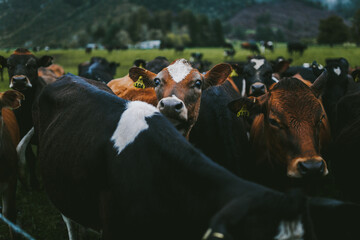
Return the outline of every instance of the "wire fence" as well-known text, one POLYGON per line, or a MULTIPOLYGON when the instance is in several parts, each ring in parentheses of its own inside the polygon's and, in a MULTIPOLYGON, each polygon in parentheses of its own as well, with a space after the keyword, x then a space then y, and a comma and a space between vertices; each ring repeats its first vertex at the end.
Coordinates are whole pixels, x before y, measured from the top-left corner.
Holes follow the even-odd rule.
POLYGON ((0 220, 1 220, 11 227, 13 230, 19 234, 20 234, 28 240, 35 240, 35 238, 34 238, 27 233, 18 226, 6 218, 0 213, 0 220))

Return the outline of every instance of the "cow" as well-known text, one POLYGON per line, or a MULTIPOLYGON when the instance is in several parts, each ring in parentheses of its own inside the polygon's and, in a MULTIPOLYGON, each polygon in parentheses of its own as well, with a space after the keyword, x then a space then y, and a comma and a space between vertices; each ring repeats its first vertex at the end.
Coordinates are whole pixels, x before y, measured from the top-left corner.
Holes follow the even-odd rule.
POLYGON ((260 45, 262 54, 265 53, 266 48, 267 49, 271 51, 273 54, 274 50, 274 45, 272 41, 260 41, 260 45))
POLYGON ((141 84, 144 88, 149 87, 155 88, 155 92, 157 97, 158 102, 157 107, 167 118, 171 120, 178 130, 187 138, 188 138, 190 132, 197 119, 200 106, 201 93, 208 87, 218 85, 223 83, 231 73, 231 66, 228 64, 219 64, 215 66, 205 74, 201 74, 197 69, 193 68, 187 60, 183 59, 178 59, 157 74, 151 72, 141 68, 134 67, 129 70, 129 77, 136 83, 141 84))
MULTIPOLYGON (((320 64, 319 64, 315 61, 314 60, 311 64, 307 63, 304 63, 300 66, 290 66, 290 62, 288 65, 287 63, 287 68, 283 70, 280 74, 281 77, 291 77, 297 74, 298 74, 303 78, 313 83, 317 78, 324 70, 324 67, 320 64)), ((283 60, 285 62, 290 60, 283 60)), ((286 63, 283 64, 286 65, 286 63)))
MULTIPOLYGON (((118 97, 125 99, 134 101, 135 100, 143 101, 153 105, 153 106, 157 106, 158 102, 155 92, 153 88, 142 88, 142 86, 134 86, 134 81, 130 77, 128 73, 125 77, 112 80, 107 84, 118 97)), ((168 60, 165 57, 159 56, 154 59, 146 63, 146 61, 141 59, 134 60, 133 66, 136 67, 144 68, 154 73, 158 73, 159 72, 170 64, 168 60)))
POLYGON ((235 82, 239 88, 242 96, 259 96, 266 93, 271 85, 279 80, 272 76, 273 70, 271 64, 262 56, 256 56, 249 59, 247 63, 237 69, 238 73, 238 78, 235 82))
POLYGON ((307 45, 300 42, 291 42, 287 43, 287 49, 288 53, 292 55, 293 53, 298 52, 299 52, 301 56, 302 56, 304 52, 307 48, 307 45))
POLYGON ((236 53, 235 49, 228 49, 224 50, 224 55, 225 59, 229 57, 232 59, 233 59, 233 58, 236 53))
POLYGON ((113 79, 116 73, 116 68, 121 65, 120 64, 115 62, 108 62, 105 58, 101 57, 92 57, 89 62, 85 62, 78 65, 78 75, 86 78, 104 82, 107 83, 113 79))
MULTIPOLYGON (((21 107, 14 110, 15 115, 19 125, 21 138, 33 127, 32 113, 32 106, 42 89, 46 84, 44 80, 38 77, 38 68, 42 67, 46 67, 52 64, 52 57, 46 55, 39 58, 35 57, 28 49, 22 48, 17 48, 7 59, 0 56, 1 65, 7 67, 9 76, 10 88, 11 88, 20 92, 26 97, 21 102, 21 107)), ((35 155, 30 145, 26 150, 26 159, 29 169, 30 184, 33 189, 37 189, 39 185, 36 175, 35 159, 36 159, 35 155)), ((36 145, 36 141, 31 143, 36 145)))
POLYGON ((87 54, 91 54, 92 50, 92 48, 90 47, 86 47, 85 50, 86 55, 87 54))
POLYGON ((358 215, 360 211, 359 206, 334 200, 308 198, 294 193, 284 194, 239 178, 213 162, 192 146, 156 108, 146 103, 135 101, 127 101, 117 97, 101 83, 71 75, 66 75, 52 84, 46 86, 34 108, 34 126, 39 142, 41 172, 45 190, 52 203, 68 220, 69 225, 73 221, 90 228, 101 231, 102 239, 106 240, 122 238, 135 240, 148 238, 165 239, 214 239, 300 239, 314 239, 323 234, 333 236, 345 236, 349 239, 356 239, 360 234, 353 228, 354 224, 350 219, 358 215), (327 229, 329 223, 338 227, 327 229), (311 221, 316 223, 314 229, 311 221))
POLYGON ((302 81, 295 78, 284 78, 273 86, 266 94, 256 97, 241 98, 229 103, 229 108, 240 117, 244 117, 251 123, 250 132, 250 143, 254 160, 253 172, 255 181, 277 189, 286 189, 294 185, 299 183, 304 190, 310 192, 316 188, 316 182, 312 179, 320 179, 328 174, 327 164, 322 155, 329 144, 331 139, 329 123, 325 110, 319 97, 319 94, 323 85, 322 83, 327 77, 327 72, 324 72, 310 87, 302 81), (287 179, 294 179, 292 182, 287 179))
POLYGON ((244 49, 249 50, 253 53, 260 54, 260 52, 259 48, 256 43, 251 41, 252 42, 245 42, 241 43, 241 48, 244 49))
POLYGON ((184 51, 185 47, 183 46, 177 46, 174 48, 176 54, 177 53, 182 53, 184 51))
MULTIPOLYGON (((20 140, 20 133, 18 124, 15 116, 13 112, 10 108, 15 109, 20 107, 20 102, 24 99, 24 95, 17 91, 13 90, 8 90, 0 93, 0 195, 2 195, 2 213, 6 218, 15 223, 17 214, 16 207, 17 170, 18 158, 17 154, 16 147, 20 140)), ((14 239, 14 230, 10 227, 10 233, 11 239, 14 239)))
MULTIPOLYGON (((0 64, 0 77, 2 83, 4 81, 3 74, 4 67, 0 64)), ((1 61, 1 60, 0 59, 0 61, 1 61)))
POLYGON ((47 84, 49 84, 53 82, 58 78, 65 74, 63 67, 57 64, 51 64, 50 66, 46 67, 40 67, 38 70, 38 76, 42 78, 47 84))

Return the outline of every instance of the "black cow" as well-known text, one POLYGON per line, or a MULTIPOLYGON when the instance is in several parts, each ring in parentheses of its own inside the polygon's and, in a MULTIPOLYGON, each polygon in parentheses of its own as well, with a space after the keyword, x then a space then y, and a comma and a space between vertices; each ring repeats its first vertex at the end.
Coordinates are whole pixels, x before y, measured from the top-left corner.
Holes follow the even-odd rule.
MULTIPOLYGON (((20 129, 20 137, 22 137, 33 127, 32 114, 32 107, 34 102, 46 84, 44 80, 38 77, 38 68, 42 67, 46 67, 52 64, 52 56, 45 56, 38 58, 33 55, 29 50, 22 48, 17 48, 10 57, 6 59, 0 56, 1 65, 8 68, 9 79, 10 83, 10 88, 14 89, 22 93, 26 97, 21 103, 21 107, 14 110, 20 129)), ((29 165, 30 173, 30 184, 34 189, 38 188, 38 183, 35 172, 35 156, 31 147, 29 146, 26 150, 26 158, 29 165)), ((36 141, 32 143, 36 145, 36 141)))
POLYGON ((312 83, 316 80, 319 75, 323 72, 325 68, 320 64, 316 64, 318 63, 315 61, 311 64, 308 64, 306 63, 301 66, 290 66, 285 70, 287 71, 282 72, 281 77, 291 77, 297 74, 299 74, 302 78, 311 82, 312 83))
POLYGON ((274 52, 274 45, 272 41, 260 41, 260 46, 264 49, 261 51, 265 52, 265 49, 267 49, 271 51, 272 52, 274 52))
POLYGON ((170 63, 167 58, 162 56, 159 56, 146 63, 145 68, 146 69, 152 72, 157 74, 158 73, 163 69, 167 67, 170 63))
POLYGON ((299 52, 301 56, 302 54, 303 56, 304 51, 307 49, 307 45, 300 42, 289 42, 287 45, 287 50, 291 55, 296 52, 299 52))
POLYGON ((183 46, 177 46, 174 48, 176 53, 182 53, 184 51, 185 47, 183 46))
POLYGON ((226 58, 230 57, 232 60, 233 58, 236 53, 235 49, 227 49, 225 50, 224 51, 224 57, 226 58))
POLYGON ((192 54, 191 52, 190 62, 192 66, 192 67, 198 69, 200 73, 203 73, 209 70, 212 63, 211 62, 206 60, 202 60, 203 56, 203 53, 197 52, 193 52, 192 54))
POLYGON ((254 42, 245 42, 241 43, 241 48, 244 49, 249 50, 253 53, 260 54, 260 51, 258 45, 254 42))
POLYGON ((115 62, 108 62, 105 58, 99 57, 92 57, 89 62, 82 63, 78 65, 78 75, 86 78, 104 82, 107 83, 113 79, 116 73, 116 68, 121 65, 120 64, 115 62))
POLYGON ((129 102, 117 97, 103 84, 75 76, 66 75, 54 83, 45 87, 34 110, 35 131, 39 137, 41 169, 45 189, 52 202, 64 215, 81 224, 102 231, 102 239, 106 240, 119 238, 128 239, 199 239, 204 235, 203 239, 269 239, 277 235, 277 239, 315 239, 315 235, 322 240, 323 235, 335 237, 344 236, 348 239, 357 239, 359 234, 352 219, 360 214, 360 206, 327 199, 309 199, 300 197, 295 194, 286 195, 240 179, 204 156, 189 143, 156 108, 141 102, 129 102), (309 220, 315 220, 315 232, 309 220))
MULTIPOLYGON (((4 81, 3 74, 4 67, 0 64, 0 74, 1 82, 3 82, 4 81)), ((0 59, 0 61, 1 61, 1 60, 0 59)))

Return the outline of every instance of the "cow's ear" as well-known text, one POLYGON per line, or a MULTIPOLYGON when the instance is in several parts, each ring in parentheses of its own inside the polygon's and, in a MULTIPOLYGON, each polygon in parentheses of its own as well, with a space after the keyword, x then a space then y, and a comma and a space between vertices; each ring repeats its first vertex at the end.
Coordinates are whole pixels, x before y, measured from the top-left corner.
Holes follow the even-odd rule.
POLYGON ((226 63, 222 63, 216 65, 205 74, 205 79, 203 87, 203 89, 205 89, 211 86, 214 86, 219 85, 225 82, 226 79, 228 78, 232 71, 231 65, 226 63))
POLYGON ((325 86, 327 81, 328 81, 328 73, 326 69, 324 69, 324 70, 321 74, 314 82, 310 88, 311 88, 315 95, 317 97, 321 96, 323 90, 325 86))
POLYGON ((246 118, 251 119, 262 112, 262 107, 265 97, 266 99, 267 94, 264 95, 259 97, 243 97, 233 101, 228 104, 228 108, 235 114, 238 116, 236 117, 242 117, 246 118))
POLYGON ((0 57, 0 68, 8 67, 7 66, 7 59, 5 57, 1 56, 0 57))
POLYGON ((351 75, 353 79, 356 83, 360 82, 360 69, 358 69, 354 71, 351 73, 351 75))
POLYGON ((46 67, 51 65, 52 63, 53 57, 45 55, 38 59, 37 63, 38 65, 38 67, 46 67))
POLYGON ((129 74, 130 78, 134 81, 134 86, 137 88, 142 88, 155 87, 154 80, 154 79, 156 76, 156 74, 152 72, 142 68, 138 67, 133 67, 129 70, 129 74))
POLYGON ((0 94, 0 99, 1 107, 6 107, 15 109, 21 106, 21 100, 24 100, 25 98, 23 94, 17 91, 13 90, 8 90, 8 91, 1 93, 0 94))

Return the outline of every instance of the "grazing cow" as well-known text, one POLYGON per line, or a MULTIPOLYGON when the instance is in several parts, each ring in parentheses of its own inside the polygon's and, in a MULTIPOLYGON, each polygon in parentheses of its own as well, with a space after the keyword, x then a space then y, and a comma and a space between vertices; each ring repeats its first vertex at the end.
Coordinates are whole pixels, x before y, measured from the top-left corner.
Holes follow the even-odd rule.
POLYGON ((287 50, 291 55, 296 52, 298 52, 301 54, 299 55, 303 55, 304 51, 307 49, 307 45, 299 42, 289 42, 287 45, 287 50))
POLYGON ((184 50, 185 49, 184 46, 176 46, 175 48, 175 52, 178 53, 182 53, 184 50))
POLYGON ((253 53, 260 54, 260 52, 259 48, 255 42, 245 42, 241 43, 241 48, 244 49, 249 50, 253 53))
POLYGON ((265 53, 266 48, 267 49, 271 51, 272 52, 274 52, 274 46, 272 41, 260 41, 261 50, 263 50, 260 52, 265 53))
POLYGON ((58 78, 65 74, 65 72, 61 65, 55 64, 53 64, 47 67, 40 67, 38 70, 38 76, 42 78, 47 84, 49 84, 53 82, 58 78))
MULTIPOLYGON (((11 221, 15 223, 16 221, 16 194, 18 157, 16 151, 16 147, 20 140, 20 133, 18 124, 15 116, 13 112, 10 108, 14 109, 20 107, 20 103, 24 98, 23 94, 14 90, 8 90, 8 91, 0 93, 0 195, 2 195, 2 214, 11 221)), ((14 237, 14 233, 12 228, 10 228, 10 235, 12 240, 14 237)))
POLYGON ((139 82, 145 88, 154 86, 158 102, 157 108, 167 117, 186 138, 188 138, 190 130, 197 120, 200 104, 201 95, 202 91, 211 86, 222 84, 231 73, 231 68, 229 64, 219 64, 215 66, 205 74, 201 74, 197 69, 193 68, 187 60, 183 59, 178 59, 157 74, 151 72, 141 68, 131 68, 129 72, 129 76, 135 83, 139 82))
MULTIPOLYGON (((9 79, 11 88, 20 92, 25 96, 25 99, 21 101, 21 107, 14 110, 19 126, 21 139, 33 126, 32 114, 32 106, 42 89, 46 84, 44 80, 38 77, 38 68, 42 67, 46 67, 52 64, 52 56, 43 56, 39 58, 35 57, 29 50, 22 48, 17 48, 9 58, 5 59, 0 56, 0 60, 3 59, 0 64, 8 68, 9 79)), ((26 150, 26 160, 29 165, 30 175, 30 184, 32 188, 38 188, 38 183, 35 172, 35 160, 36 158, 30 145, 26 150)), ((32 143, 36 145, 36 142, 32 143)))
POLYGON ((68 218, 78 223, 102 232, 102 239, 109 240, 121 238, 138 240, 147 238, 166 239, 212 239, 273 239, 314 239, 322 233, 334 236, 345 236, 349 239, 354 239, 359 236, 358 231, 352 228, 355 224, 348 220, 360 213, 359 206, 328 199, 316 199, 301 197, 297 194, 284 194, 238 178, 206 157, 183 138, 167 119, 162 116, 156 108, 143 102, 129 102, 113 95, 100 83, 74 76, 66 75, 54 83, 46 86, 34 108, 35 130, 39 139, 40 149, 41 172, 45 190, 53 204, 68 218), (317 231, 329 223, 336 224, 337 228, 331 228, 319 233, 317 231), (315 229, 311 222, 315 223, 315 229))
MULTIPOLYGON (((137 100, 146 102, 153 105, 153 106, 157 106, 158 102, 154 88, 142 88, 142 86, 134 86, 134 81, 130 78, 128 73, 124 78, 114 79, 107 84, 118 97, 129 100, 133 101, 137 100)), ((159 72, 163 69, 167 67, 169 64, 168 60, 165 57, 159 56, 153 60, 146 63, 145 60, 139 59, 135 60, 133 66, 139 67, 143 68, 145 65, 145 69, 157 74, 159 72)))
MULTIPOLYGON (((258 97, 241 98, 230 103, 229 106, 232 111, 240 116, 244 116, 251 122, 250 137, 254 159, 254 169, 253 174, 256 175, 255 180, 272 187, 281 189, 287 188, 289 182, 286 177, 301 179, 301 183, 308 184, 307 179, 319 178, 328 174, 327 165, 321 154, 326 148, 330 141, 330 131, 328 120, 321 101, 317 98, 322 86, 321 83, 328 73, 324 72, 314 84, 310 87, 303 82, 295 78, 286 78, 281 80, 270 89, 268 93, 258 97)), ((303 186, 305 191, 307 187, 311 190, 311 186, 303 186)), ((311 185, 316 183, 310 182, 311 185)))
POLYGON ((116 73, 116 68, 121 65, 120 64, 115 62, 108 62, 105 58, 99 57, 92 57, 90 61, 91 62, 85 62, 78 65, 78 75, 86 78, 104 82, 107 83, 113 79, 116 73))
POLYGON ((85 50, 86 55, 87 54, 91 54, 92 50, 92 48, 90 47, 86 47, 85 50))

